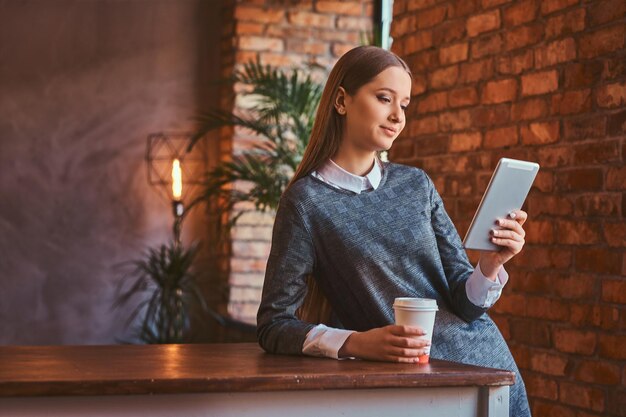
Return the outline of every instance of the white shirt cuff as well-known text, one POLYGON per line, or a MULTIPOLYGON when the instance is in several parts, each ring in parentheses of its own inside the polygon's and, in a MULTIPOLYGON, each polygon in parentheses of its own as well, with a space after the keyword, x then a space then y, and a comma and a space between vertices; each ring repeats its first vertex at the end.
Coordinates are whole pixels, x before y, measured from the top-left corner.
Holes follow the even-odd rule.
POLYGON ((473 272, 466 282, 466 291, 468 299, 474 304, 483 308, 489 308, 494 305, 501 295, 504 285, 508 282, 509 276, 504 267, 501 267, 497 274, 496 281, 492 281, 483 274, 478 263, 473 272))
POLYGON ((347 339, 354 331, 341 329, 331 328, 322 324, 319 324, 309 331, 305 340, 302 351, 304 355, 327 357, 337 359, 345 359, 338 357, 338 353, 341 348, 347 339))

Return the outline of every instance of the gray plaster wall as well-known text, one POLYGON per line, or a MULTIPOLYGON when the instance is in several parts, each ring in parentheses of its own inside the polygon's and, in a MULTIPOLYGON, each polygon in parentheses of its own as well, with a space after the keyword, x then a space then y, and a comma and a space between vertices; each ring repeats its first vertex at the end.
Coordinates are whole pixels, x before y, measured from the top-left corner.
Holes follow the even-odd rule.
MULTIPOLYGON (((147 135, 153 132, 190 129, 193 115, 218 100, 211 84, 219 70, 214 52, 219 46, 219 25, 216 1, 206 0, 0 0, 0 221, 0 344, 109 344, 129 336, 123 326, 130 309, 111 310, 118 271, 113 265, 138 256, 147 246, 166 242, 170 237, 171 208, 148 183, 144 158, 147 135)), ((186 240, 193 234, 202 235, 202 227, 195 222, 192 231, 185 230, 186 240)))

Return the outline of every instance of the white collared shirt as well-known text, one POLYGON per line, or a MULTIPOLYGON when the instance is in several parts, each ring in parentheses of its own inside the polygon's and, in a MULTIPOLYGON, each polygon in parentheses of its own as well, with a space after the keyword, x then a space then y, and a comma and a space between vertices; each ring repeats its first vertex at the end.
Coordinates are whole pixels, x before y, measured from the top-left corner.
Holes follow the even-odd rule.
MULTIPOLYGON (((357 194, 370 189, 377 189, 381 182, 383 170, 381 162, 376 157, 372 169, 364 176, 355 175, 345 170, 330 159, 317 170, 311 173, 311 175, 338 189, 351 191, 357 194)), ((338 359, 338 353, 348 337, 355 331, 333 328, 320 324, 309 331, 305 340, 302 353, 313 356, 323 356, 338 359)), ((489 280, 482 272, 478 263, 466 283, 466 292, 469 300, 474 304, 483 308, 489 308, 499 299, 503 288, 509 277, 507 272, 503 267, 498 271, 496 281, 489 280)))

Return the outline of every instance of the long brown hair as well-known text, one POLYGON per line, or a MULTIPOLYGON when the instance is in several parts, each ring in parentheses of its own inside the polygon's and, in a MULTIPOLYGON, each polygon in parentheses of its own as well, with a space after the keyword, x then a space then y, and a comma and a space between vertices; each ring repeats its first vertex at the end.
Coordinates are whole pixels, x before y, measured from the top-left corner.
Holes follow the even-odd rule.
MULTIPOLYGON (((361 87, 371 81, 380 73, 386 69, 393 66, 402 68, 412 77, 409 67, 402 59, 393 53, 384 49, 372 46, 360 46, 349 51, 340 58, 331 71, 323 91, 317 111, 309 142, 304 153, 303 158, 287 188, 317 169, 325 162, 337 153, 343 136, 344 124, 343 118, 334 107, 334 103, 339 87, 343 87, 348 95, 354 96, 361 87)), ((328 323, 331 312, 330 305, 313 276, 309 275, 307 279, 307 293, 303 303, 295 314, 302 320, 313 323, 328 323)))

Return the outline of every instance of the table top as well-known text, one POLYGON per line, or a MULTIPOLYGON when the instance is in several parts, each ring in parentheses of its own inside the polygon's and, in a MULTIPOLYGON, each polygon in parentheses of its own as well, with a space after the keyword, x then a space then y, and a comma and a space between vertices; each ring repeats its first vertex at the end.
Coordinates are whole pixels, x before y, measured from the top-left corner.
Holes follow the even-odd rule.
POLYGON ((256 343, 236 343, 232 344, 206 344, 67 346, 0 346, 0 397, 71 395, 115 395, 212 392, 235 392, 380 388, 512 385, 515 377, 513 372, 431 359, 430 364, 401 364, 356 360, 337 360, 300 356, 273 355, 265 353, 256 343))

